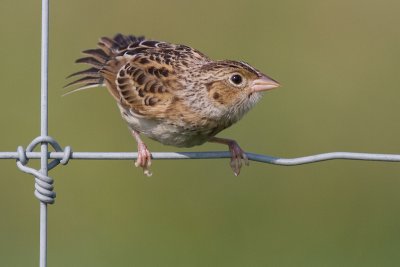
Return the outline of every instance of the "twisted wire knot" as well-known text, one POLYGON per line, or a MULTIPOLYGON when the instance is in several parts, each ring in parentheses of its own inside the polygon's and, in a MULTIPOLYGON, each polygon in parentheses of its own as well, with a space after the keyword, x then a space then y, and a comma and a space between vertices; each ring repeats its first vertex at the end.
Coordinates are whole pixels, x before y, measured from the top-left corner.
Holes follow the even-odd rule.
POLYGON ((54 190, 54 185, 53 187, 54 180, 53 178, 40 172, 40 170, 36 170, 27 166, 29 159, 26 153, 31 152, 35 149, 37 145, 44 143, 51 146, 56 152, 64 152, 64 155, 62 159, 55 159, 48 163, 47 167, 48 171, 49 171, 61 163, 61 164, 66 165, 71 157, 72 153, 70 146, 66 146, 63 150, 56 140, 49 136, 41 136, 36 138, 28 145, 26 150, 21 146, 17 147, 18 158, 16 163, 18 168, 22 171, 29 174, 35 176, 35 190, 34 194, 41 202, 49 204, 53 204, 55 201, 56 193, 52 190, 54 190))

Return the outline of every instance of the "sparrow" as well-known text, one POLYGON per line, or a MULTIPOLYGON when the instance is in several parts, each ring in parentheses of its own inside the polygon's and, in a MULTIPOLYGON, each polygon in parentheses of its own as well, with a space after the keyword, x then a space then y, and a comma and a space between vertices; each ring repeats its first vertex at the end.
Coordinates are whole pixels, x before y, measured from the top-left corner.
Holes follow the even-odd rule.
POLYGON ((86 56, 78 59, 75 63, 87 63, 90 68, 72 74, 66 78, 78 76, 79 78, 69 83, 65 87, 76 86, 66 94, 93 87, 105 86, 117 103, 122 117, 126 122, 137 144, 138 153, 135 167, 141 166, 145 174, 150 177, 151 153, 141 138, 141 134, 166 145, 181 147, 192 147, 207 142, 220 143, 228 146, 231 156, 230 165, 235 175, 239 175, 243 161, 247 166, 249 162, 244 151, 235 140, 216 137, 218 133, 240 120, 261 98, 263 92, 278 87, 279 83, 245 62, 229 60, 213 60, 197 50, 185 45, 152 40, 139 36, 116 34, 113 38, 101 37, 96 48, 83 51, 86 56))

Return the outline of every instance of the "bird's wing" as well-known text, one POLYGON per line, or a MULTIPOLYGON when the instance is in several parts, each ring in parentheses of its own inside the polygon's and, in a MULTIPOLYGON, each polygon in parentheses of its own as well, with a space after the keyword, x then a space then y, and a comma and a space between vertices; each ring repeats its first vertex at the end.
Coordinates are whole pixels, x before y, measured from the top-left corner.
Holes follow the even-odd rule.
POLYGON ((83 51, 88 56, 77 60, 78 63, 85 63, 91 65, 90 69, 75 73, 70 76, 78 75, 82 77, 66 86, 76 85, 80 86, 71 92, 81 90, 93 86, 99 86, 105 84, 113 97, 124 107, 131 109, 134 113, 152 118, 160 118, 168 116, 168 110, 179 105, 180 101, 176 101, 186 87, 185 75, 192 67, 209 61, 208 57, 196 50, 187 46, 151 40, 147 40, 143 37, 138 37, 127 35, 117 34, 114 38, 102 37, 98 44, 98 48, 83 51), (173 105, 174 101, 179 103, 173 105))
MULTIPOLYGON (((114 84, 110 85, 118 95, 120 104, 125 107, 130 109, 136 114, 144 116, 148 118, 164 118, 168 113, 168 111, 175 101, 179 99, 180 95, 180 91, 184 88, 183 84, 179 82, 174 69, 171 65, 161 63, 151 59, 151 55, 147 54, 137 54, 133 56, 122 56, 127 62, 119 69, 114 78, 114 84)), ((108 68, 106 67, 103 71, 107 77, 108 68)))
MULTIPOLYGON (((130 109, 136 114, 145 116, 149 118, 163 118, 171 115, 171 109, 178 108, 180 101, 177 101, 181 96, 186 86, 184 77, 190 67, 210 60, 205 55, 196 50, 184 45, 178 45, 165 42, 146 40, 141 40, 122 46, 115 48, 116 57, 105 64, 100 72, 106 81, 106 84, 112 95, 119 101, 121 105, 130 109)), ((109 46, 118 41, 115 37, 112 44, 109 38, 101 40, 109 46)))

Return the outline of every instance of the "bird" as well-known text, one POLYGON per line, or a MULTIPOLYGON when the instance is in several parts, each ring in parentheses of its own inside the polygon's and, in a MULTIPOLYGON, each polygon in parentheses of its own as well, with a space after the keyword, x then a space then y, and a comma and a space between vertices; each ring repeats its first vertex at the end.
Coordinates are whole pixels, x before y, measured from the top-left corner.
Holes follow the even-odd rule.
POLYGON ((75 62, 88 64, 90 68, 70 74, 67 78, 76 78, 64 87, 74 87, 67 94, 93 87, 106 87, 118 106, 122 117, 137 143, 137 158, 134 166, 142 168, 145 175, 151 176, 151 153, 141 137, 145 136, 166 145, 178 147, 192 147, 209 142, 227 145, 231 154, 230 165, 235 175, 239 175, 243 163, 249 166, 249 161, 245 152, 235 140, 218 137, 216 135, 240 120, 261 98, 263 92, 279 87, 278 82, 245 62, 230 60, 213 60, 201 52, 189 46, 148 39, 143 36, 126 35, 118 33, 113 38, 101 37, 96 48, 83 51, 84 56, 75 62))

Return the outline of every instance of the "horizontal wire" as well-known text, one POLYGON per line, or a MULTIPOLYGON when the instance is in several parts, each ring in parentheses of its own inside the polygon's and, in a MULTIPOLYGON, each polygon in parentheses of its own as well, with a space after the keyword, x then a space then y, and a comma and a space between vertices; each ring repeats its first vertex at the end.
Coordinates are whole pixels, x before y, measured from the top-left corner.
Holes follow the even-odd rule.
MULTIPOLYGON (((246 153, 250 161, 254 161, 278 165, 284 165, 288 166, 293 165, 298 165, 323 161, 339 159, 346 160, 382 161, 393 162, 400 162, 400 155, 394 154, 357 153, 351 152, 329 152, 331 153, 326 153, 294 158, 283 158, 252 153, 246 153)), ((230 158, 231 156, 229 152, 225 151, 211 151, 209 152, 157 152, 151 153, 153 159, 157 160, 166 159, 178 160, 183 159, 209 159, 230 158)), ((71 152, 70 159, 103 160, 132 160, 137 159, 137 153, 125 152, 71 152)), ((20 155, 16 152, 0 152, 0 159, 18 159, 20 155)), ((64 155, 64 152, 48 152, 49 159, 63 159, 64 155)), ((26 152, 26 157, 29 159, 41 159, 41 152, 26 152)))

